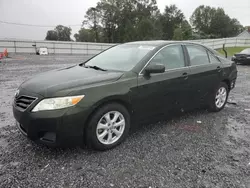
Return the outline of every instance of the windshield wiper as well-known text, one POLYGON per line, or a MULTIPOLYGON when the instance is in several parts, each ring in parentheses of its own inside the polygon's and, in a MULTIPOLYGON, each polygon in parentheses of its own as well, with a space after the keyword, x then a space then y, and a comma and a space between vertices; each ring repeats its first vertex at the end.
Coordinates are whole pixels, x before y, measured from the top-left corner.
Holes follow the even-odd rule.
POLYGON ((96 70, 107 71, 107 70, 97 66, 90 66, 86 65, 88 66, 84 65, 82 65, 86 68, 91 68, 96 70))

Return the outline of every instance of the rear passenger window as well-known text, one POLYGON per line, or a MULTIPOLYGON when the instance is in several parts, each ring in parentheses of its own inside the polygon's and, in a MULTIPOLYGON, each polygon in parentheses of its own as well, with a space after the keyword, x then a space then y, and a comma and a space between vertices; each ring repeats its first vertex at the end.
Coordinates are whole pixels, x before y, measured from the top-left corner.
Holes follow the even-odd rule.
POLYGON ((208 51, 210 62, 213 63, 220 63, 220 61, 209 52, 208 51))
POLYGON ((199 46, 195 46, 187 45, 187 50, 189 54, 191 66, 203 65, 211 63, 209 61, 209 60, 207 52, 204 48, 199 46))
POLYGON ((173 69, 185 67, 185 63, 184 58, 182 47, 179 45, 174 45, 172 46, 168 46, 164 48, 151 60, 150 64, 162 64, 165 66, 166 70, 171 69, 173 69))

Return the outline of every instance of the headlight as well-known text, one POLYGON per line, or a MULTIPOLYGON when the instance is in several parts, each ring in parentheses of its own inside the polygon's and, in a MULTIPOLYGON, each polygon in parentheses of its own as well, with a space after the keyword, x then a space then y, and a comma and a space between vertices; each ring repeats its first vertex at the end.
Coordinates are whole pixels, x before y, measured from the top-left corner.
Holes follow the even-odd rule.
POLYGON ((61 109, 73 106, 80 102, 84 97, 84 95, 80 95, 82 96, 73 96, 65 97, 51 98, 45 99, 41 101, 33 108, 32 112, 36 112, 40 111, 51 110, 61 109))

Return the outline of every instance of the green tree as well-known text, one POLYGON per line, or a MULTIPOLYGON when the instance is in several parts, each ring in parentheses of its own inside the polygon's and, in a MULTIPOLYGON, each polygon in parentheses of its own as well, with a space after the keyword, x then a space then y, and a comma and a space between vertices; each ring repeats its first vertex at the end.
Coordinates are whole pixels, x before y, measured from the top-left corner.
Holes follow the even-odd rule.
POLYGON ((238 20, 234 18, 230 18, 224 11, 222 8, 215 8, 208 6, 201 5, 195 10, 190 19, 190 21, 196 32, 201 36, 207 38, 214 38, 233 37, 235 36, 242 31, 243 27, 238 20))
POLYGON ((202 33, 201 34, 201 36, 204 32, 204 34, 208 34, 211 33, 211 23, 212 21, 214 13, 215 15, 216 9, 214 8, 209 7, 211 6, 206 6, 202 5, 197 8, 196 9, 193 13, 190 19, 190 22, 194 28, 196 32, 202 33))
POLYGON ((156 0, 100 0, 95 7, 90 8, 87 12, 83 24, 83 29, 74 35, 77 41, 92 41, 93 39, 92 35, 94 34, 94 41, 101 42, 120 43, 138 40, 152 40, 161 39, 172 40, 175 32, 176 34, 178 27, 181 32, 181 36, 177 38, 185 39, 189 39, 192 34, 192 30, 189 24, 186 20, 183 13, 174 5, 166 6, 165 12, 161 14, 157 5, 156 0))
POLYGON ((71 37, 70 39, 71 33, 71 29, 72 28, 61 25, 57 25, 59 26, 56 26, 54 30, 49 30, 47 33, 45 40, 50 40, 65 41, 71 41, 71 37))
POLYGON ((136 40, 148 40, 161 39, 162 34, 161 30, 162 30, 161 26, 159 23, 160 12, 157 6, 157 4, 155 0, 139 0, 141 1, 137 1, 134 12, 134 16, 136 32, 136 40))
POLYGON ((183 40, 183 36, 181 28, 176 28, 174 31, 173 41, 174 40, 183 40))
POLYGON ((192 28, 188 21, 186 20, 182 22, 181 27, 184 41, 185 40, 190 40, 192 38, 192 34, 193 34, 192 28))
POLYGON ((61 41, 71 41, 70 35, 71 37, 71 31, 72 31, 70 27, 67 27, 62 25, 58 25, 57 27, 56 25, 55 31, 57 32, 58 40, 61 41))
POLYGON ((58 40, 58 36, 56 31, 52 30, 48 30, 50 31, 47 31, 47 34, 45 40, 50 40, 57 41, 58 40))
POLYGON ((182 11, 178 9, 176 5, 169 5, 171 6, 166 6, 165 9, 164 13, 160 16, 160 22, 162 23, 163 39, 168 40, 172 40, 174 35, 174 31, 175 29, 180 27, 181 23, 182 23, 186 20, 185 19, 184 15, 182 11))
POLYGON ((85 18, 85 20, 83 22, 83 26, 87 24, 91 29, 94 33, 95 34, 94 38, 94 42, 100 42, 99 36, 100 20, 100 14, 99 9, 95 8, 96 7, 91 7, 91 9, 90 7, 86 13, 85 18))
POLYGON ((153 29, 154 31, 154 25, 151 19, 150 19, 144 18, 146 19, 143 19, 138 23, 136 28, 137 36, 137 40, 152 40, 154 38, 154 34, 153 29))
POLYGON ((95 36, 96 38, 95 33, 92 29, 89 29, 81 28, 74 36, 77 42, 94 42, 96 41, 95 36))
POLYGON ((186 20, 182 22, 179 27, 178 27, 174 30, 174 34, 173 39, 176 40, 188 40, 192 38, 192 29, 189 23, 186 20))
POLYGON ((102 35, 99 41, 110 42, 125 42, 134 40, 151 39, 160 38, 161 31, 157 30, 157 27, 160 26, 157 16, 159 15, 159 11, 155 0, 101 0, 94 9, 92 7, 86 14, 85 19, 83 23, 89 27, 90 29, 95 31, 96 35, 102 35), (93 15, 96 11, 95 16, 93 15), (98 26, 98 29, 95 27, 98 26))

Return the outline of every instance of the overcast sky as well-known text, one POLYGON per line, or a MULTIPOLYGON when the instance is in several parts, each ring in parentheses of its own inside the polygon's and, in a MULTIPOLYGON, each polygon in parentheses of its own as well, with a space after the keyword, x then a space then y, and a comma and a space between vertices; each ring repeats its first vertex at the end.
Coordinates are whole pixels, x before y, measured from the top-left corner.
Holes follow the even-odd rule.
MULTIPOLYGON (((59 24, 66 25, 81 25, 83 19, 86 11, 90 6, 95 6, 98 0, 0 0, 0 21, 19 23, 55 26, 59 24)), ((166 5, 175 4, 183 11, 188 21, 195 8, 202 4, 217 7, 222 7, 229 16, 237 18, 244 26, 250 25, 250 0, 177 0, 157 0, 159 8, 163 11, 166 5)), ((34 27, 10 25, 0 23, 0 38, 10 38, 44 40, 47 30, 52 29, 48 27, 44 28, 38 27, 34 27)), ((76 33, 80 28, 80 26, 74 26, 72 29, 72 34, 76 33)))

